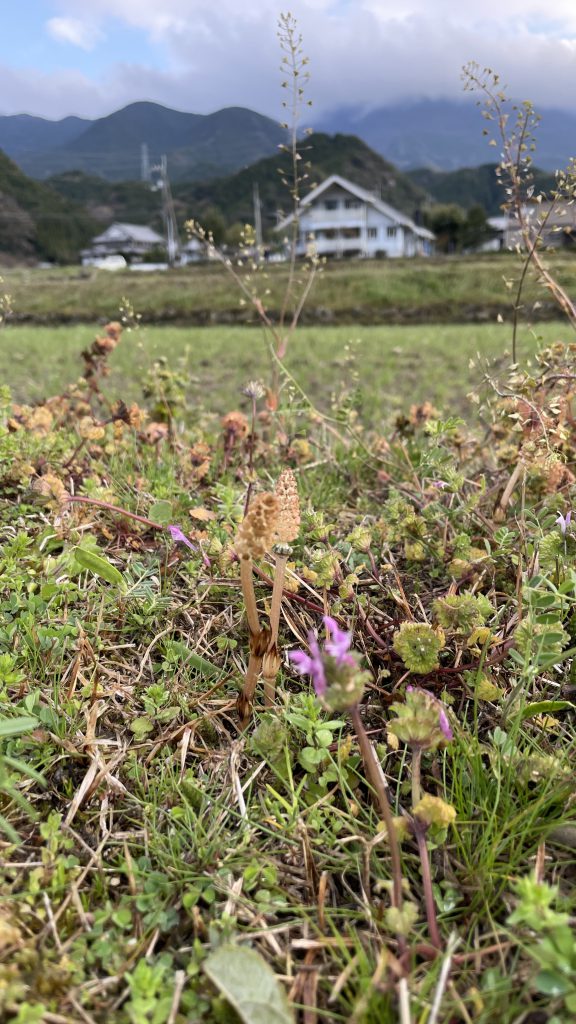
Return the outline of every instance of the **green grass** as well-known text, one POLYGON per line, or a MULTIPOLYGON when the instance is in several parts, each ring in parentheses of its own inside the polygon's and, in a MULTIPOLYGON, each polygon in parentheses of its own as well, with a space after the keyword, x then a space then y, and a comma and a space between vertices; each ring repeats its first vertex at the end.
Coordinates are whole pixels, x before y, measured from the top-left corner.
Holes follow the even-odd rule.
MULTIPOLYGON (((405 972, 412 1024, 426 1024, 451 936, 458 942, 437 1020, 483 1024, 571 1020, 567 998, 576 996, 573 929, 575 856, 573 686, 576 607, 576 532, 559 533, 557 514, 576 505, 576 427, 567 415, 573 356, 570 349, 548 352, 546 388, 529 379, 514 383, 533 406, 544 406, 547 447, 533 418, 521 429, 510 405, 481 405, 481 428, 394 415, 425 399, 444 405, 448 415, 466 408, 463 390, 478 383, 480 370, 466 367, 470 356, 501 357, 508 327, 304 328, 288 355, 288 366, 323 409, 331 409, 330 392, 356 388, 345 342, 362 337, 355 365, 365 397, 361 442, 340 398, 338 429, 284 394, 279 416, 257 420, 254 441, 223 434, 218 416, 245 401, 239 388, 254 376, 268 380, 266 353, 256 330, 149 328, 124 335, 101 382, 108 398, 138 399, 155 419, 162 394, 173 393, 174 430, 152 444, 143 430, 112 424, 96 389, 66 390, 81 372, 80 349, 91 346, 93 326, 69 328, 8 327, 1 335, 1 374, 22 400, 65 391, 44 409, 13 408, 4 393, 0 429, 0 1019, 15 1024, 49 1021, 127 1024, 236 1024, 236 1018, 204 969, 216 950, 252 948, 273 971, 294 1005, 335 1024, 399 1024, 398 972, 405 972), (391 857, 346 710, 322 708, 310 685, 283 657, 274 710, 265 709, 260 681, 249 725, 241 729, 236 704, 248 661, 249 639, 238 565, 231 554, 249 483, 268 490, 288 464, 296 471, 303 519, 290 556, 292 589, 283 597, 279 639, 283 653, 305 644, 313 629, 324 639, 323 611, 349 630, 366 676, 360 711, 383 768, 394 815, 411 815, 414 777, 410 747, 394 743, 388 725, 410 682, 443 698, 455 738, 422 754, 422 787, 454 808, 455 823, 426 834, 442 953, 434 957, 424 905, 423 871, 415 837, 402 841, 402 872, 413 918, 403 942, 390 910, 391 857), (440 658, 425 674, 409 673, 393 639, 401 625, 416 622, 430 631, 439 619, 437 599, 476 596, 436 641, 440 658), (155 394, 141 398, 145 372, 160 353, 169 361, 155 394), (520 901, 517 884, 536 869, 558 892, 537 887, 520 901), (497 506, 519 458, 527 470, 504 508, 497 506), (197 547, 175 544, 161 523, 179 523, 197 547), (515 638, 519 613, 536 632, 523 648, 515 638), (536 927, 508 920, 518 906, 536 917, 536 927), (531 701, 558 699, 556 708, 529 708, 531 701), (471 634, 471 606, 486 629, 471 634), (562 949, 550 949, 550 934, 562 937, 562 949), (558 919, 546 922, 546 899, 558 919), (71 493, 93 504, 64 502, 71 493), (549 475, 565 464, 566 478, 549 475)), ((269 620, 273 554, 261 560, 254 588, 262 626, 269 620)), ((525 328, 519 339, 523 356, 536 341, 525 328)), ((550 341, 566 333, 552 323, 543 332, 550 341)), ((500 367, 500 386, 513 383, 500 367)))
MULTIPOLYGON (((316 282, 304 314, 309 322, 379 323, 386 322, 448 322, 495 319, 498 313, 509 319, 514 301, 514 291, 504 283, 518 278, 522 264, 516 256, 505 255, 450 257, 421 260, 333 262, 327 265, 316 282)), ((159 274, 115 273, 77 268, 46 270, 2 270, 5 290, 12 295, 15 316, 49 322, 94 321, 102 317, 115 318, 123 296, 128 296, 134 308, 147 322, 180 320, 204 325, 220 319, 245 320, 251 313, 238 305, 238 298, 226 271, 220 265, 191 267, 159 274)), ((533 314, 537 319, 554 317, 554 304, 529 273, 524 297, 527 318, 536 299, 541 305, 533 314)), ((570 291, 573 281, 576 256, 570 252, 550 255, 549 264, 559 282, 570 291)), ((269 309, 276 309, 287 275, 284 267, 270 267, 260 290, 270 288, 269 309)))
MULTIPOLYGON (((389 411, 427 400, 443 406, 456 405, 460 413, 470 407, 465 394, 479 383, 483 371, 469 366, 470 359, 495 360, 505 355, 510 334, 508 325, 429 325, 425 326, 371 327, 305 327, 297 332, 287 354, 286 367, 315 403, 327 412, 333 394, 352 384, 351 372, 357 372, 363 399, 363 417, 379 419, 389 411), (355 356, 353 364, 348 362, 347 347, 355 356)), ((236 327, 191 328, 147 326, 125 335, 110 361, 111 373, 105 384, 107 392, 132 401, 141 398, 144 374, 160 356, 173 368, 182 368, 188 379, 189 395, 218 414, 246 402, 239 392, 247 380, 257 377, 268 379, 270 358, 260 329, 236 327)), ((0 336, 0 374, 19 401, 33 401, 54 394, 71 382, 80 370, 79 353, 94 339, 94 327, 82 325, 55 328, 28 326, 8 326, 0 336)), ((540 339, 547 343, 567 336, 567 328, 555 323, 538 325, 537 332, 523 326, 519 336, 519 351, 524 357, 533 352, 540 339)))

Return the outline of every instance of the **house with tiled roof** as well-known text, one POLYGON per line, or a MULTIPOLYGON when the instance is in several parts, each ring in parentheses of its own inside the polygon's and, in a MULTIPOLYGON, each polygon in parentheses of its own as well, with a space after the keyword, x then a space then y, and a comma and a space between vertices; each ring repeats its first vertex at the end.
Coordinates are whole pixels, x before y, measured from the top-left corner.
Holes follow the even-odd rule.
POLYGON ((141 260, 148 256, 156 250, 165 249, 166 245, 165 239, 156 231, 146 226, 119 222, 111 225, 99 235, 92 239, 90 247, 82 252, 82 263, 87 264, 113 256, 123 256, 128 263, 141 260))
MULTIPOLYGON (((321 183, 303 198, 299 208, 298 225, 297 256, 305 256, 312 248, 319 256, 334 257, 361 257, 366 258, 427 256, 433 254, 435 235, 406 215, 390 206, 373 193, 335 174, 321 183)), ((277 231, 289 235, 294 219, 293 213, 278 224, 277 231)))

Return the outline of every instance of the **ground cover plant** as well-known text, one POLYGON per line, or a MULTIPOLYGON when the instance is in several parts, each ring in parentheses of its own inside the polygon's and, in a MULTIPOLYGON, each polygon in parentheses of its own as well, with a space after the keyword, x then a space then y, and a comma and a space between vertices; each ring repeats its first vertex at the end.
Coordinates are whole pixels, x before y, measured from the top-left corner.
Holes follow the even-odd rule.
MULTIPOLYGON (((441 1019, 503 1020, 540 1019, 536 1008, 552 1005, 561 1021, 575 980, 568 947, 573 856, 571 659, 575 592, 570 511, 573 484, 572 349, 557 343, 483 402, 484 433, 422 404, 378 428, 363 429, 344 397, 338 415, 325 419, 298 395, 282 394, 283 413, 272 415, 261 389, 251 387, 257 418, 232 410, 216 425, 168 369, 138 406, 112 400, 103 377, 110 352, 126 342, 114 324, 84 351, 84 375, 58 397, 36 406, 15 405, 4 395, 2 442, 2 680, 4 872, 2 1000, 7 1019, 169 1020, 233 1019, 210 979, 210 951, 251 946, 270 963, 307 1019, 397 1020, 397 981, 407 975, 412 1019, 423 1019, 451 962, 441 1019), (362 767, 363 752, 347 729, 347 708, 327 709, 283 658, 274 710, 263 708, 258 687, 254 716, 243 730, 234 707, 244 671, 245 626, 235 541, 249 484, 257 496, 289 467, 298 481, 302 524, 288 559, 279 638, 286 648, 304 649, 326 612, 349 637, 364 688, 361 717, 383 770, 402 845, 403 908, 392 915, 388 837, 362 767), (425 830, 437 931, 427 927, 416 821, 425 830), (440 712, 447 717, 452 739, 437 734, 440 712), (419 750, 419 777, 406 752, 419 750), (426 705, 412 714, 409 703, 418 697, 426 705), (540 902, 551 908, 539 927, 540 902)), ((265 619, 272 597, 274 554, 256 561, 256 605, 265 619)))
MULTIPOLYGON (((363 419, 357 395, 372 386, 360 363, 324 403, 309 394, 292 368, 299 335, 288 315, 283 334, 271 323, 267 366, 238 381, 244 403, 217 417, 174 360, 153 368, 139 381, 141 394, 126 394, 109 366, 136 337, 113 320, 70 353, 68 382, 45 399, 26 403, 2 389, 0 432, 0 886, 0 1014, 14 1022, 279 1022, 563 1022, 576 1018, 574 939, 574 657, 576 649, 574 344, 555 339, 518 363, 476 364, 470 422, 428 401, 406 401, 400 412, 383 403, 363 419)), ((291 310, 307 278, 295 272, 291 310)), ((260 302, 248 262, 248 295, 260 302)))

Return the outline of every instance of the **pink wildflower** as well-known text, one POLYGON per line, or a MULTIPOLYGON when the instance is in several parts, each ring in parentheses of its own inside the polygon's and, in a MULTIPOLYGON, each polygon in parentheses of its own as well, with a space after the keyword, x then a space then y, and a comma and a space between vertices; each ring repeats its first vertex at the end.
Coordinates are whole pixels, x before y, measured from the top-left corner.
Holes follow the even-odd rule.
POLYGON ((354 660, 349 652, 352 638, 351 633, 341 630, 335 620, 330 616, 324 616, 323 621, 326 628, 329 631, 330 637, 325 644, 325 649, 326 653, 335 658, 337 665, 347 664, 354 665, 354 660))
POLYGON ((183 543, 192 550, 196 550, 195 546, 190 541, 179 527, 175 525, 169 525, 168 530, 172 538, 176 542, 183 543))

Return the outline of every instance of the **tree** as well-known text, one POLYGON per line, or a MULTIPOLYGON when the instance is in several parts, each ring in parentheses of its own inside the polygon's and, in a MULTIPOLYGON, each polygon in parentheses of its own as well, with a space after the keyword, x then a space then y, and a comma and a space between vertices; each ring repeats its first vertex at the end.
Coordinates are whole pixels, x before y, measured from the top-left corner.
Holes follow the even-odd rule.
POLYGON ((460 250, 463 227, 465 222, 465 212, 456 204, 435 205, 426 211, 425 218, 429 229, 433 231, 436 236, 436 244, 438 251, 446 253, 452 253, 460 250))

